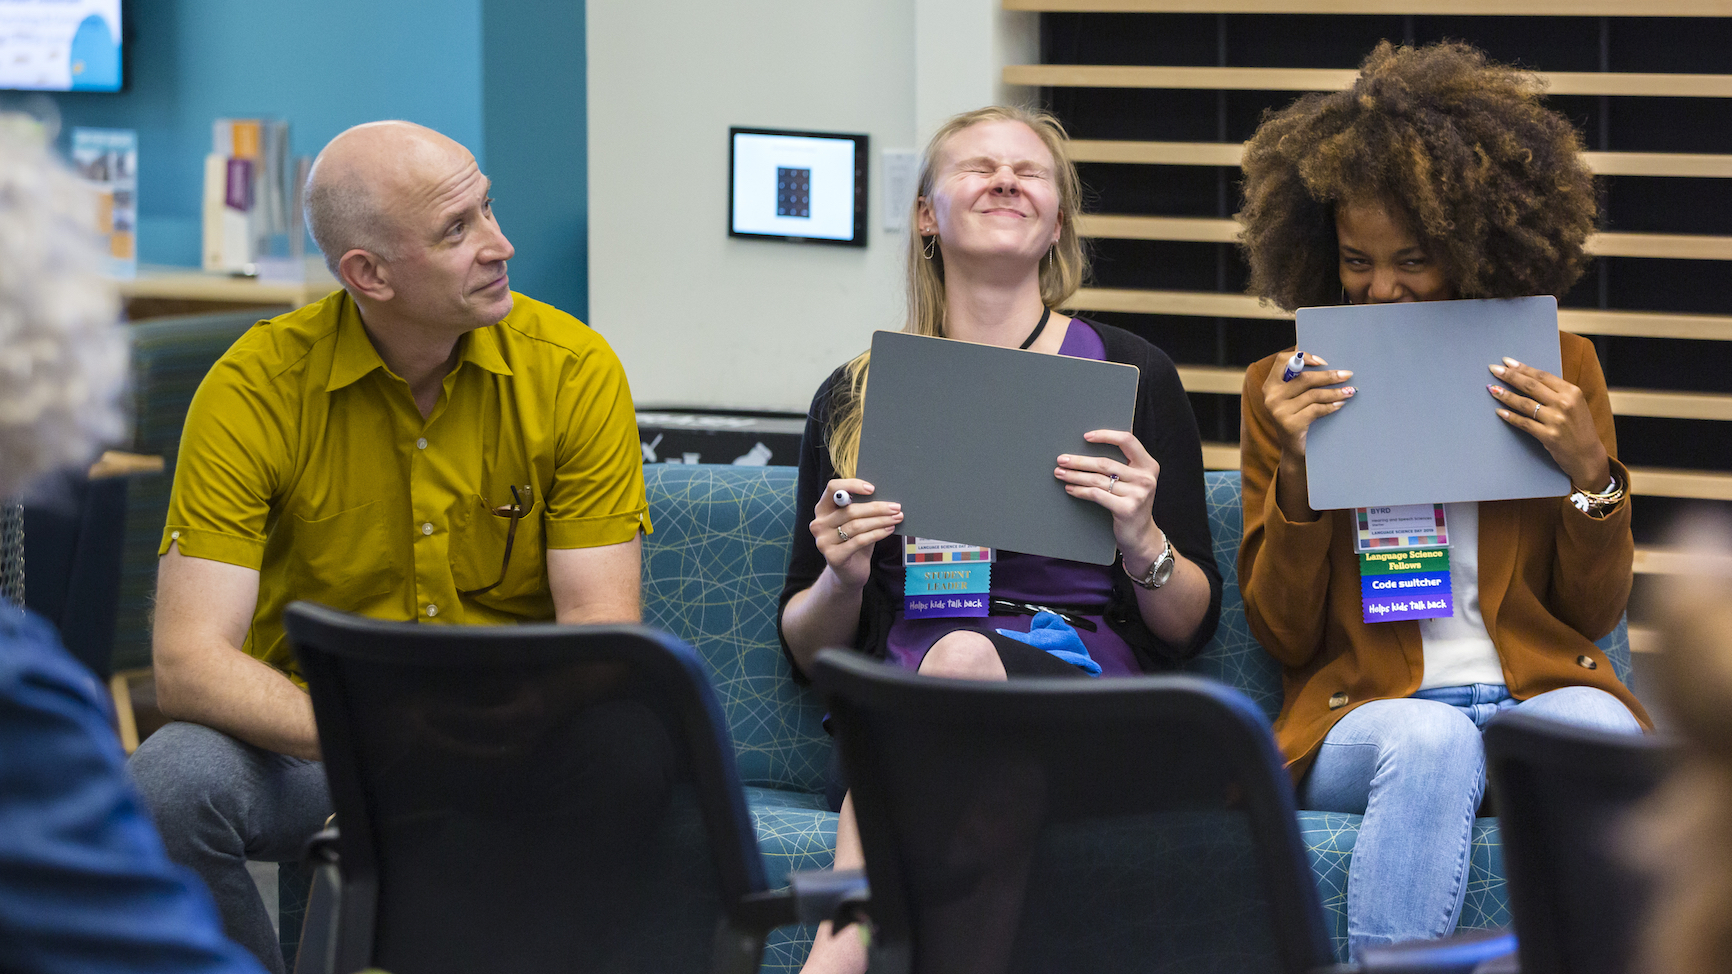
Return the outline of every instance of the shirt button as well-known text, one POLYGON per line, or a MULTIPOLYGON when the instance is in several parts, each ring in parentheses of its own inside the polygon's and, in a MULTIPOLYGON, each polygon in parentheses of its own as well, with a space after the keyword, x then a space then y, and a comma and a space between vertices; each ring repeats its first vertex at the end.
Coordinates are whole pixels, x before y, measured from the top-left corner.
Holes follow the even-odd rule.
POLYGON ((171 532, 171 539, 179 540, 180 535, 179 530, 171 532))
POLYGON ((1597 662, 1589 656, 1584 654, 1579 656, 1576 661, 1578 665, 1586 669, 1591 670, 1597 669, 1597 662))
POLYGON ((431 535, 434 531, 434 527, 430 522, 422 524, 422 533, 425 535, 431 535))
POLYGON ((425 450, 428 445, 428 441, 424 436, 416 441, 416 445, 418 449, 425 450))
POLYGON ((437 615, 438 611, 438 607, 434 604, 428 604, 426 608, 426 612, 429 617, 433 617, 437 615))
POLYGON ((1338 692, 1331 696, 1328 703, 1329 710, 1338 709, 1347 705, 1349 701, 1349 696, 1344 692, 1338 692))

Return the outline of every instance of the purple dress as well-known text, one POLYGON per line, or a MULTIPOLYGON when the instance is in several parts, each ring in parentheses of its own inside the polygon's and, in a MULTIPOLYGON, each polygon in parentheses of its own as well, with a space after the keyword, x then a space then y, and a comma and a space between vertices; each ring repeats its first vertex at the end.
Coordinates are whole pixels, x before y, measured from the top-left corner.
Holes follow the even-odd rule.
MULTIPOLYGON (((1096 624, 1093 632, 1079 626, 1076 631, 1104 676, 1141 673, 1132 648, 1107 625, 1102 616, 1112 592, 1112 572, 1118 568, 1000 550, 991 572, 992 598, 1064 606, 1094 607, 1080 616, 1096 624)), ((997 628, 1027 632, 1033 615, 906 619, 898 609, 888 635, 888 660, 908 669, 917 669, 931 645, 944 635, 963 628, 988 633, 997 628)), ((1080 319, 1073 319, 1058 354, 1102 361, 1106 352, 1099 334, 1080 319)), ((899 591, 904 577, 900 544, 878 546, 873 572, 884 574, 899 591)), ((1055 479, 1053 489, 1062 489, 1055 479)))

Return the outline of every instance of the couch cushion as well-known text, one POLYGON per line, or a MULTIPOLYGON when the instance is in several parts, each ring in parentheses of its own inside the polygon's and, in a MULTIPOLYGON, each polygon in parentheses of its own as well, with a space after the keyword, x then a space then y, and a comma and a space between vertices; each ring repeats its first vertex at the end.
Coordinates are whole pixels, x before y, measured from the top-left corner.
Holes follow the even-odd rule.
POLYGON ((785 574, 794 523, 795 468, 668 464, 651 464, 644 467, 653 533, 645 539, 643 558, 643 621, 689 642, 710 666, 712 681, 733 734, 741 780, 748 785, 818 793, 824 789, 831 745, 821 726, 822 708, 814 693, 795 684, 777 639, 775 613, 785 574))
MULTIPOLYGON (((1324 910, 1325 921, 1338 961, 1347 962, 1347 888, 1349 867, 1362 817, 1358 815, 1315 811, 1299 811, 1298 820, 1301 840, 1308 852, 1324 910)), ((1511 924, 1496 818, 1478 818, 1473 828, 1469 878, 1458 929, 1506 928, 1511 924)))
POLYGON ((1200 655, 1183 666, 1186 671, 1225 682, 1248 695, 1272 721, 1278 716, 1282 697, 1280 667, 1252 636, 1246 622, 1236 574, 1236 561, 1243 531, 1240 503, 1240 483, 1237 471, 1210 471, 1205 474, 1206 495, 1215 560, 1223 582, 1221 615, 1215 635, 1200 655))

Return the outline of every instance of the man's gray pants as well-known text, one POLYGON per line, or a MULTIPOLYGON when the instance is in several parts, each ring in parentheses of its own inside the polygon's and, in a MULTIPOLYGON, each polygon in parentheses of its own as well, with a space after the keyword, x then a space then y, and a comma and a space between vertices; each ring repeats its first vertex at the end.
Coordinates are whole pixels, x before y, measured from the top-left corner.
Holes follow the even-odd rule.
POLYGON ((228 936, 253 953, 269 972, 285 971, 277 934, 246 865, 247 861, 280 862, 297 860, 306 839, 322 828, 332 811, 323 765, 254 747, 203 725, 175 722, 152 734, 129 759, 129 770, 164 841, 169 858, 197 872, 212 892, 228 936))

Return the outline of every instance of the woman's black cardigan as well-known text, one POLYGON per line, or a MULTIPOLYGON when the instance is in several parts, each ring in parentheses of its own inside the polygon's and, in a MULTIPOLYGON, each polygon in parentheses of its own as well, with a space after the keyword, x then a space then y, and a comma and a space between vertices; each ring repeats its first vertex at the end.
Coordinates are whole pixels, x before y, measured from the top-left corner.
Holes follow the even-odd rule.
MULTIPOLYGON (((1194 636, 1185 644, 1168 643, 1151 633, 1142 622, 1132 583, 1122 568, 1122 555, 1114 560, 1112 597, 1104 614, 1108 626, 1131 646, 1144 671, 1164 670, 1197 654, 1214 634, 1220 612, 1222 583, 1213 554, 1206 504, 1200 436, 1190 404, 1170 357, 1146 341, 1120 328, 1089 321, 1104 343, 1106 360, 1139 368, 1138 398, 1132 431, 1161 466, 1153 515, 1175 548, 1202 570, 1210 585, 1210 605, 1194 636)), ((776 620, 780 637, 782 614, 791 598, 817 581, 826 564, 808 527, 824 488, 837 475, 825 442, 834 390, 844 379, 840 367, 820 386, 809 409, 800 454, 792 552, 776 620)), ((888 633, 904 595, 876 570, 864 589, 854 648, 878 659, 886 656, 888 633)), ((894 535, 878 544, 899 550, 900 540, 894 535)), ((795 666, 795 678, 804 683, 805 675, 795 666)), ((784 636, 781 647, 793 662, 784 636)), ((874 562, 886 552, 875 549, 874 562)))

